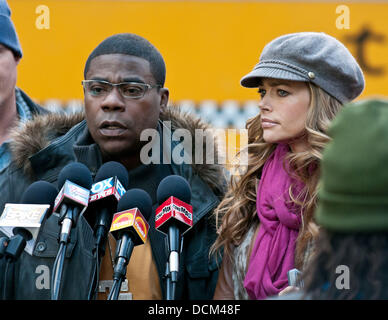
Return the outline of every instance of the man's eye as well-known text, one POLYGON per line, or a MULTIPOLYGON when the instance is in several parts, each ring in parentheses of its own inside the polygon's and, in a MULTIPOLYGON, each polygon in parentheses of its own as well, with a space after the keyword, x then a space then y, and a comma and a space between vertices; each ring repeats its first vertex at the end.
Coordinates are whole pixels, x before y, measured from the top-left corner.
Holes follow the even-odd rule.
POLYGON ((282 97, 284 97, 288 95, 289 93, 287 91, 280 89, 278 89, 278 95, 282 97))
POLYGON ((90 91, 91 93, 96 95, 101 94, 106 92, 106 88, 102 86, 96 85, 90 87, 90 91))
POLYGON ((130 85, 132 86, 123 86, 122 89, 122 93, 127 96, 137 96, 141 95, 144 89, 140 86, 136 86, 130 85))

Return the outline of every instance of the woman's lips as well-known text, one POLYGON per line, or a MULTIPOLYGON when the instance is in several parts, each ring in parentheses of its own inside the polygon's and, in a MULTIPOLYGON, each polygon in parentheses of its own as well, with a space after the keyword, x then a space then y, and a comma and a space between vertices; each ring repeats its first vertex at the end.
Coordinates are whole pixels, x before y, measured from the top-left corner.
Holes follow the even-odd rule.
POLYGON ((266 128, 271 128, 277 125, 278 123, 269 119, 262 119, 261 121, 261 125, 263 129, 266 128))

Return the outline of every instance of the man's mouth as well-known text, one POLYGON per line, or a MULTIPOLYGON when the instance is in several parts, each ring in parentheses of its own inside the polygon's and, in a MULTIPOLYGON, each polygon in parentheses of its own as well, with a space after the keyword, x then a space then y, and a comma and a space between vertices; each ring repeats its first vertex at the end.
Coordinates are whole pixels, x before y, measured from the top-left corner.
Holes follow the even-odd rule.
POLYGON ((104 121, 100 124, 99 128, 99 132, 104 136, 110 136, 108 137, 118 136, 122 135, 127 129, 127 127, 123 124, 121 122, 115 121, 104 121))

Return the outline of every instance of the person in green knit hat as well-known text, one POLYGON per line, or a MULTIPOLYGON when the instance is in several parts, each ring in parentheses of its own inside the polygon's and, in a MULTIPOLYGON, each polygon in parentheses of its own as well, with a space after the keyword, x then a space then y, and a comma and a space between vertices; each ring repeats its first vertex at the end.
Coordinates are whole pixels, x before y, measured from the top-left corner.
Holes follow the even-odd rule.
POLYGON ((315 214, 316 220, 320 226, 320 234, 317 240, 315 254, 303 275, 304 285, 304 298, 319 299, 388 299, 388 133, 388 100, 370 99, 346 105, 333 122, 329 130, 329 134, 332 140, 327 146, 323 154, 322 167, 318 205, 315 214))

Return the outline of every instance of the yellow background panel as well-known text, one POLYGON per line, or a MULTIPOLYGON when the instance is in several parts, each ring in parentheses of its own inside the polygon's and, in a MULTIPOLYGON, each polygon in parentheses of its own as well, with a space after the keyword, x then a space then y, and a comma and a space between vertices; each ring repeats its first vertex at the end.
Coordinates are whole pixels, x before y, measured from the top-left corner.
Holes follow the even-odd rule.
POLYGON ((152 1, 54 0, 8 0, 24 54, 18 69, 18 85, 34 98, 41 101, 52 98, 64 100, 83 98, 81 83, 84 64, 90 52, 106 37, 116 33, 127 32, 135 33, 148 39, 160 50, 165 59, 167 67, 167 77, 166 86, 170 89, 172 101, 188 99, 198 102, 209 98, 219 102, 229 99, 243 101, 257 98, 257 91, 240 87, 239 81, 257 62, 263 46, 276 37, 286 33, 305 31, 322 31, 338 38, 356 55, 356 44, 345 42, 346 37, 358 35, 364 26, 384 37, 380 42, 372 40, 363 48, 368 65, 384 68, 385 73, 378 75, 366 73, 366 88, 362 97, 378 94, 388 96, 388 3, 308 2, 214 1, 152 1), (339 30, 336 26, 338 15, 335 8, 344 3, 350 10, 350 29, 339 30), (46 5, 50 11, 50 28, 39 30, 35 24, 39 15, 35 11, 39 5, 46 5))

